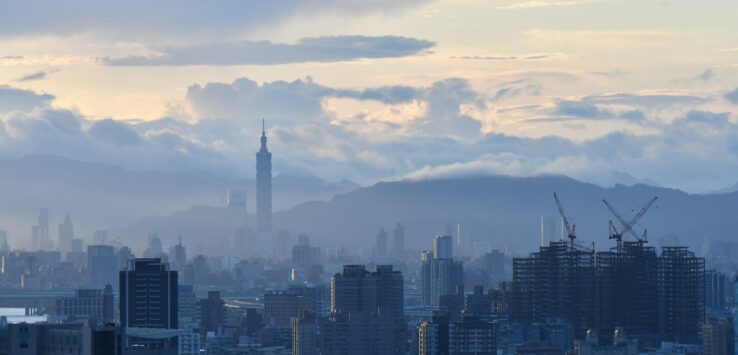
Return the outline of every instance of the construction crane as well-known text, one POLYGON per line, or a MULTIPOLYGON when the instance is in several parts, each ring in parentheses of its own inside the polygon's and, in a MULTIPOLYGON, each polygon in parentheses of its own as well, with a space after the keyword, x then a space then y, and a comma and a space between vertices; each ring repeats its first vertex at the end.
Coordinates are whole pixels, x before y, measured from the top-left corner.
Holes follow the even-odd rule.
POLYGON ((650 200, 639 211, 630 221, 627 221, 607 200, 603 199, 603 202, 610 211, 622 225, 622 229, 618 232, 617 227, 616 229, 611 220, 609 225, 610 231, 609 239, 616 239, 618 243, 618 247, 619 249, 624 234, 629 233, 633 235, 639 244, 639 246, 643 246, 643 244, 647 243, 647 230, 644 230, 643 235, 639 236, 633 228, 633 227, 653 205, 658 198, 657 195, 650 200))
POLYGON ((564 225, 568 234, 568 238, 570 239, 571 248, 574 249, 574 245, 576 237, 576 224, 570 224, 568 218, 565 213, 561 202, 556 192, 553 193, 555 200, 556 204, 562 219, 564 225))

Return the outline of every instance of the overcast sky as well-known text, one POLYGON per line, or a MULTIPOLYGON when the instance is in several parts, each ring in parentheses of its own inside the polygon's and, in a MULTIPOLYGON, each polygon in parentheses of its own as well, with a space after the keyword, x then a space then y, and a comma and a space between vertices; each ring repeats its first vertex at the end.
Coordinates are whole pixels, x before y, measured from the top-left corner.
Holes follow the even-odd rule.
POLYGON ((328 180, 350 179, 362 184, 391 179, 503 174, 515 175, 562 174, 603 185, 641 180, 695 192, 713 191, 738 183, 738 2, 730 0, 698 1, 594 0, 364 0, 178 1, 0 0, 0 157, 14 157, 35 153, 56 154, 71 158, 116 164, 136 170, 205 171, 224 176, 251 177, 262 117, 266 119, 276 173, 313 174, 328 180))

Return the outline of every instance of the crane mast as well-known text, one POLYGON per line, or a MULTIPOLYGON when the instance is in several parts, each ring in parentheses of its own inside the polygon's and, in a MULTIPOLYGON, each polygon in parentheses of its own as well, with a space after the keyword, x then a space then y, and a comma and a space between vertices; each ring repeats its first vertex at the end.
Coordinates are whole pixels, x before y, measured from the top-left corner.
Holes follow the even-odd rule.
POLYGON ((573 250, 574 246, 576 237, 576 224, 570 224, 569 220, 563 208, 563 206, 556 192, 553 193, 555 200, 556 204, 562 219, 563 223, 568 235, 568 237, 570 240, 571 247, 573 250))

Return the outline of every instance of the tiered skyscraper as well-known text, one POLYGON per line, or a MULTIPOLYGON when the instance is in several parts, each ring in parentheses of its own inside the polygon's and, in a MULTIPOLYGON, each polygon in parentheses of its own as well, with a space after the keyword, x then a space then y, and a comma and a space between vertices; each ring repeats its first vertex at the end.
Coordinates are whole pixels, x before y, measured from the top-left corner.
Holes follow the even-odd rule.
POLYGON ((271 182, 272 178, 271 169, 271 152, 268 151, 267 144, 267 139, 263 122, 263 127, 261 139, 261 147, 258 153, 256 153, 256 172, 257 170, 256 178, 257 192, 256 190, 257 228, 257 234, 262 235, 267 235, 271 234, 272 228, 271 220, 272 214, 272 209, 271 182))

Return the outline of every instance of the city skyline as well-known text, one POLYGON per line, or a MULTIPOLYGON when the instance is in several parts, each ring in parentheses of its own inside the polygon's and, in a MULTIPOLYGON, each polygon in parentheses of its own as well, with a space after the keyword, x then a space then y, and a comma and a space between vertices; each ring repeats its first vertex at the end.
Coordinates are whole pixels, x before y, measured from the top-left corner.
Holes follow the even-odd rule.
POLYGON ((738 1, 548 0, 133 0, 0 0, 0 355, 737 355, 738 326, 738 49, 738 1))

